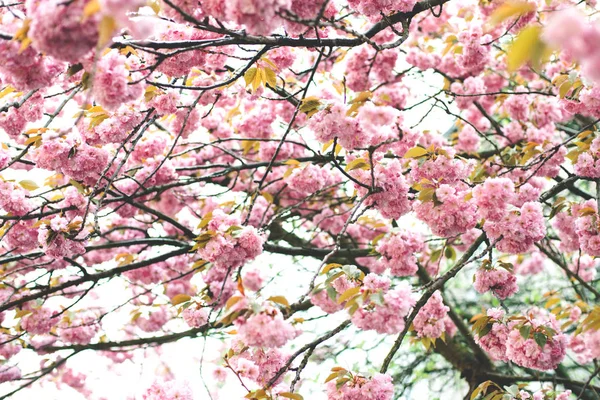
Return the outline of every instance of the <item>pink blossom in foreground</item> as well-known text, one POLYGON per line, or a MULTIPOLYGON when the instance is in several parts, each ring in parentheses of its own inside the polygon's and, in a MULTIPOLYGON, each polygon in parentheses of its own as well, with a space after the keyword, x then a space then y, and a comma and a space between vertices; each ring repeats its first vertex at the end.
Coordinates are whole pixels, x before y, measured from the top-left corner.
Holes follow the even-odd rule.
POLYGON ((554 315, 539 311, 530 321, 533 333, 538 328, 550 327, 557 333, 548 339, 543 348, 539 345, 533 337, 523 338, 521 332, 517 329, 511 329, 506 344, 506 354, 509 360, 521 366, 538 370, 546 370, 555 369, 564 358, 566 354, 568 339, 566 335, 562 334, 559 323, 555 319, 554 315))

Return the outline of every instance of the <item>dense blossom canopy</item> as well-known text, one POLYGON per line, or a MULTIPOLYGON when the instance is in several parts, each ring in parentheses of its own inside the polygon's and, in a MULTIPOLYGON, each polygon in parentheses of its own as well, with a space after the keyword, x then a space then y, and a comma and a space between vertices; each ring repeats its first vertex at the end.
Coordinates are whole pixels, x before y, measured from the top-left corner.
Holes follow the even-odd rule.
POLYGON ((388 400, 402 398, 561 400, 600 398, 600 286, 596 277, 600 247, 600 24, 596 0, 2 0, 0 8, 0 399, 60 398, 145 400, 266 399, 388 400), (121 376, 126 385, 110 384, 121 376))

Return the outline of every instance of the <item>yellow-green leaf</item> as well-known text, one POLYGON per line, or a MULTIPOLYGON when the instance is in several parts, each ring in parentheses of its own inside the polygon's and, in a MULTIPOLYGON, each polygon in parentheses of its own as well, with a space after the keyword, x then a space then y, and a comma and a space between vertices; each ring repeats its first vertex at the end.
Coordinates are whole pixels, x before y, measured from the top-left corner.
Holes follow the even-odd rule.
POLYGON ((541 27, 533 25, 523 29, 519 34, 507 51, 507 69, 512 72, 518 69, 527 62, 529 61, 534 65, 538 64, 542 56, 544 46, 540 39, 541 31, 541 27))
POLYGON ((230 298, 229 298, 226 304, 225 308, 228 309, 229 309, 239 302, 244 297, 238 296, 234 296, 230 298))
POLYGON ((572 87, 572 83, 568 80, 567 80, 560 85, 559 90, 559 96, 561 99, 564 98, 572 87))
POLYGON ((357 169, 369 170, 370 168, 370 164, 365 159, 361 158, 358 158, 348 163, 345 169, 348 172, 357 169))
POLYGON ((267 84, 274 88, 277 86, 277 80, 275 72, 271 69, 267 68, 264 68, 265 78, 267 84))
POLYGON ((551 297, 546 303, 544 307, 547 309, 549 309, 554 305, 560 302, 560 298, 558 297, 551 297))
POLYGON ((410 149, 405 153, 404 158, 418 158, 428 154, 428 152, 425 148, 417 146, 410 149))
POLYGON ((249 85, 254 81, 254 79, 257 73, 257 68, 253 67, 249 69, 248 69, 244 75, 244 79, 247 87, 249 85))
POLYGON ((111 40, 117 26, 115 19, 111 16, 106 15, 102 17, 102 18, 99 24, 99 34, 98 47, 102 47, 108 43, 111 40))
POLYGON ((177 305, 188 301, 191 300, 191 296, 184 294, 176 294, 171 300, 172 305, 177 305))
POLYGON ((321 272, 321 274, 325 274, 329 272, 331 270, 337 268, 342 267, 342 264, 334 263, 330 263, 326 265, 321 272))
POLYGON ((160 4, 159 0, 151 0, 148 2, 148 6, 158 15, 160 11, 160 4))
POLYGON ((273 297, 269 297, 268 300, 282 305, 286 307, 289 307, 289 303, 287 299, 283 296, 271 296, 273 297))
POLYGON ((4 97, 13 92, 15 92, 16 89, 11 86, 8 86, 6 87, 0 91, 0 99, 4 97))
POLYGON ((255 91, 261 86, 264 81, 265 83, 265 74, 263 69, 258 67, 253 81, 252 84, 253 91, 255 91))
POLYGON ((294 400, 303 400, 303 397, 300 395, 295 393, 287 392, 282 392, 278 394, 278 395, 282 397, 287 398, 294 400))
POLYGON ((19 185, 25 189, 31 191, 38 189, 39 187, 34 181, 30 180, 23 180, 19 182, 19 185))
POLYGON ((15 318, 22 318, 22 317, 32 313, 32 311, 30 310, 17 310, 15 316, 15 318))
POLYGON ((302 112, 306 113, 309 117, 319 111, 320 103, 320 99, 314 96, 311 96, 306 98, 302 100, 299 110, 302 112))
POLYGON ((212 212, 213 211, 209 212, 203 217, 198 226, 199 229, 201 229, 207 226, 208 224, 212 219, 212 212))
POLYGON ((513 17, 517 17, 525 14, 535 10, 535 4, 530 2, 522 1, 514 1, 510 0, 503 3, 494 11, 490 17, 490 22, 492 25, 496 25, 504 21, 509 18, 513 17))
POLYGON ((334 142, 333 138, 332 140, 330 140, 324 144, 322 149, 322 153, 324 153, 326 152, 328 148, 332 146, 334 142))
POLYGON ((337 298, 337 303, 340 304, 359 293, 361 289, 360 287, 355 287, 347 290, 337 298))
POLYGON ((83 14, 84 18, 85 19, 97 13, 101 10, 101 6, 99 0, 90 0, 86 5, 83 10, 83 14))
POLYGON ((272 204, 274 202, 274 198, 273 195, 266 191, 261 192, 261 194, 265 199, 266 199, 268 203, 272 204))

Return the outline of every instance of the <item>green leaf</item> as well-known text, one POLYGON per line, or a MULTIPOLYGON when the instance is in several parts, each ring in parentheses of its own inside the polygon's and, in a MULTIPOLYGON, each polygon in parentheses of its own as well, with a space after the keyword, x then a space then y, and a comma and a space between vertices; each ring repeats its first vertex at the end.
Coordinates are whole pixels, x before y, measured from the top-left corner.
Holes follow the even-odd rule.
POLYGON ((493 326, 493 324, 491 323, 487 323, 481 330, 479 333, 479 337, 481 338, 488 334, 491 330, 493 326))
POLYGON ((523 339, 527 340, 529 338, 531 330, 531 325, 527 324, 521 327, 519 331, 523 339))
POLYGON ((335 302, 337 298, 338 293, 337 292, 332 286, 328 286, 326 290, 327 294, 328 294, 329 299, 335 302))
POLYGON ((455 260, 456 256, 456 252, 453 247, 449 246, 447 247, 446 248, 444 254, 447 259, 451 260, 455 260))
POLYGON ((544 333, 540 332, 535 332, 534 335, 534 339, 535 341, 542 349, 543 350, 548 340, 548 338, 544 333))

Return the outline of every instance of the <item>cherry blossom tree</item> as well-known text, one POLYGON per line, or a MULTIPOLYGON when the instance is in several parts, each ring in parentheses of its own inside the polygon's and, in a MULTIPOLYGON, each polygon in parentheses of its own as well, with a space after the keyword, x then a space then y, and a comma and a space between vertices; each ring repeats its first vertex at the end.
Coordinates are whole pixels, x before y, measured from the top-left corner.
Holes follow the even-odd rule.
POLYGON ((600 285, 596 277, 600 247, 600 134, 600 31, 595 0, 198 0, 1 0, 0 5, 0 272, 0 398, 32 398, 35 389, 53 387, 81 399, 109 399, 93 380, 107 382, 123 368, 139 371, 151 357, 169 365, 176 357, 167 347, 178 342, 201 351, 193 376, 201 391, 176 373, 155 370, 156 379, 141 390, 118 388, 122 399, 270 399, 387 400, 405 398, 561 400, 600 398, 600 285), (76 361, 85 357, 99 367, 85 372, 76 361), (205 356, 208 347, 219 355, 205 356))

